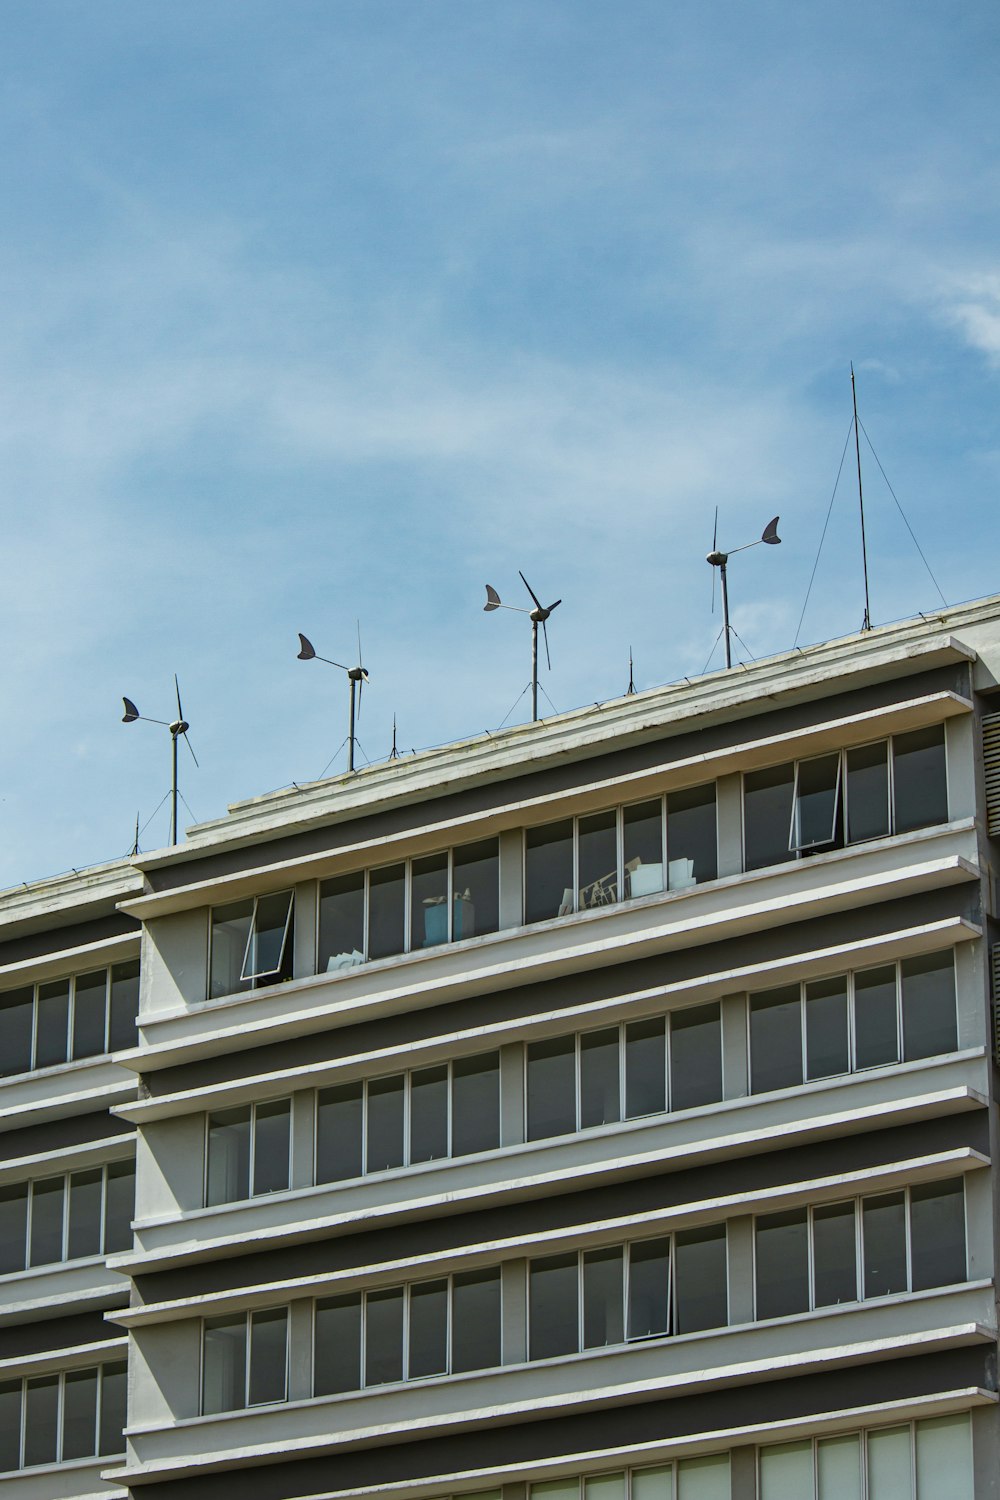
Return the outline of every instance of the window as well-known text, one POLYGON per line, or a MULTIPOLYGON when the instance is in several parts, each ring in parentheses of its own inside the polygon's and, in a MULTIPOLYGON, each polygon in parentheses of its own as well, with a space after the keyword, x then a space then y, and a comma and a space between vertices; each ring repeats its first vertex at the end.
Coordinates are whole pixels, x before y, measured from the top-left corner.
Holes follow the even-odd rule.
POLYGON ((377 1385, 498 1366, 501 1362, 501 1275, 498 1267, 320 1300, 315 1305, 313 1393, 319 1397, 377 1385))
POLYGON ((134 1212, 135 1166, 130 1160, 0 1188, 0 1274, 11 1274, 44 1265, 112 1253, 130 1248, 132 1241, 131 1223, 134 1212))
POLYGON ((716 789, 713 783, 646 802, 563 820, 525 830, 525 923, 530 923, 575 911, 595 908, 668 889, 683 889, 717 877, 716 789))
MULTIPOLYGON (((731 1490, 729 1453, 686 1459, 659 1466, 549 1480, 528 1485, 529 1500, 730 1500, 731 1490)), ((497 1500, 491 1495, 454 1496, 452 1500, 497 1500)))
POLYGON ((210 997, 214 999, 290 979, 292 974, 294 908, 294 892, 286 891, 214 908, 211 914, 210 997))
POLYGON ((287 1354, 288 1308, 273 1308, 234 1316, 206 1320, 203 1329, 202 1392, 202 1413, 213 1414, 259 1405, 280 1403, 287 1399, 287 1354))
POLYGON ((209 1115, 207 1123, 207 1163, 205 1197, 206 1207, 288 1189, 290 1181, 291 1101, 286 1099, 230 1109, 209 1115))
POLYGON ((802 855, 947 822, 948 813, 944 727, 938 725, 867 745, 744 774, 744 869, 763 868, 802 855))
POLYGON ((863 1500, 934 1500, 945 1495, 951 1500, 974 1500, 971 1428, 969 1414, 961 1413, 902 1425, 762 1447, 758 1450, 759 1500, 863 1500))
POLYGON ((499 840, 492 838, 386 866, 334 877, 320 884, 318 949, 320 971, 333 972, 354 967, 366 961, 411 952, 499 930, 499 840))
POLYGON ((0 1382, 0 1472, 85 1458, 123 1453, 126 1415, 126 1366, 124 1362, 0 1382))
POLYGON ((138 1007, 139 963, 134 960, 79 975, 0 993, 0 1076, 11 1076, 135 1046, 138 1007))
POLYGON ((715 1102, 722 1098, 721 1010, 718 1003, 674 1011, 669 1016, 621 1024, 591 1032, 529 1043, 526 1050, 526 1129, 528 1140, 542 1139, 618 1121, 715 1102))
POLYGON ((760 992, 749 999, 751 1092, 760 1093, 849 1072, 951 1052, 958 1046, 954 952, 949 950, 839 976, 760 992))
POLYGON ((755 1221, 756 1318, 780 1317, 817 1308, 964 1282, 967 1276, 964 1183, 958 1178, 840 1202, 758 1215, 755 1221))
POLYGON ((593 1348, 722 1326, 728 1321, 726 1227, 721 1225, 618 1246, 540 1257, 529 1262, 529 1359, 553 1358, 593 1348))
POLYGON ((499 1054, 493 1051, 384 1078, 339 1085, 320 1091, 317 1097, 316 1182, 332 1182, 417 1163, 495 1149, 500 1145, 500 1085, 499 1054))

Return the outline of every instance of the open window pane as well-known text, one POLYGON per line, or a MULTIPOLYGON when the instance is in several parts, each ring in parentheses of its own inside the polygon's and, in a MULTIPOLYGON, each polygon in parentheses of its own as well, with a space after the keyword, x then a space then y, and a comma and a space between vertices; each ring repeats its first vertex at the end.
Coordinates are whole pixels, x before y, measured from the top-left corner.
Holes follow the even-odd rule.
POLYGON ((530 923, 573 911, 573 822, 569 819, 525 831, 525 922, 530 923))
POLYGON ((123 1361, 101 1367, 100 1400, 99 1450, 101 1456, 124 1453, 125 1447, 124 1432, 127 1416, 127 1364, 123 1361))
POLYGON ((761 1215, 756 1219, 755 1229, 756 1313, 758 1319, 778 1317, 809 1310, 808 1233, 807 1212, 803 1209, 761 1215))
POLYGON ((595 1348, 621 1343, 624 1339, 624 1252, 621 1246, 587 1252, 583 1258, 583 1343, 585 1348, 595 1348))
POLYGON ((210 998, 232 995, 248 987, 241 977, 249 940, 254 908, 254 901, 243 901, 216 908, 212 911, 210 982, 210 998))
POLYGON ((240 1409, 246 1405, 246 1352, 247 1324, 245 1315, 206 1320, 204 1327, 203 1366, 203 1413, 210 1414, 240 1409))
POLYGON ((590 1127, 618 1121, 621 1117, 619 1065, 619 1027, 614 1027, 595 1032, 587 1033, 581 1039, 580 1063, 581 1077, 580 1117, 582 1127, 590 1127))
POLYGON ((411 918, 410 949, 414 950, 450 941, 448 898, 448 853, 444 852, 411 861, 411 918))
POLYGON ((855 998, 854 1003, 855 1043, 856 1068, 861 1069, 897 1062, 900 1058, 897 1029, 897 991, 895 965, 855 973, 854 979, 855 998))
POLYGON ((667 1334, 670 1330, 669 1314, 670 1304, 670 1241, 666 1238, 634 1243, 629 1247, 628 1268, 628 1297, 627 1328, 629 1340, 667 1334))
POLYGON ((958 1045, 955 985, 954 955, 949 951, 902 960, 901 968, 903 1037, 903 1056, 908 1061, 954 1051, 958 1045))
POLYGON ((628 806, 623 809, 623 858, 627 896, 633 898, 649 895, 665 889, 663 806, 660 798, 649 802, 628 806))
POLYGON ((857 1301, 857 1256, 855 1203, 849 1202, 817 1207, 813 1213, 814 1305, 818 1307, 857 1301))
POLYGON ((34 1067, 39 1068, 57 1065, 66 1062, 68 1058, 69 980, 39 985, 38 990, 34 1067))
POLYGON ((138 1041, 137 1032, 137 1020, 139 1005, 140 967, 138 959, 115 965, 111 968, 109 1034, 108 1047, 111 1052, 136 1046, 138 1041))
POLYGON ((845 976, 806 983, 805 997, 807 1076, 810 1080, 847 1073, 850 1065, 847 980, 845 976))
POLYGON ((864 1292, 867 1299, 905 1291, 907 1287, 906 1264, 905 1200, 903 1192, 897 1192, 863 1199, 862 1208, 863 1234, 864 1292))
POLYGON ((497 838, 492 838, 461 846, 453 850, 453 888, 452 935, 455 940, 496 932, 499 927, 499 848, 497 838))
POLYGON ((579 1352, 578 1304, 578 1285, 579 1277, 577 1256, 573 1254, 532 1260, 529 1267, 529 1358, 533 1360, 579 1352))
POLYGON ((291 976, 291 939, 293 891, 258 897, 240 980, 283 979, 291 976))
POLYGON ((721 1008, 718 1003, 675 1011, 670 1018, 670 1102, 672 1110, 689 1108, 722 1100, 722 1086, 721 1008))
POLYGON ((21 1417, 22 1383, 20 1379, 0 1383, 0 1472, 7 1472, 17 1469, 20 1465, 21 1417))
POLYGON ((910 1195, 912 1284, 912 1291, 964 1282, 967 1278, 964 1184, 961 1178, 912 1187, 910 1195))
POLYGON ((69 1260, 101 1254, 102 1249, 102 1202, 104 1194, 104 1174, 101 1168, 73 1173, 70 1177, 68 1243, 68 1256, 69 1260))
POLYGON ((365 1321, 365 1385, 370 1386, 401 1380, 403 1376, 403 1334, 404 1294, 403 1287, 369 1293, 366 1298, 365 1321))
POLYGON ((377 868, 369 872, 368 956, 373 960, 402 953, 404 949, 405 875, 405 864, 377 868))
POLYGON ((26 1380, 25 1388, 24 1465, 29 1466, 55 1463, 58 1458, 58 1424, 59 1380, 57 1376, 52 1375, 26 1380))
POLYGON ((314 1392, 318 1396, 356 1390, 361 1388, 361 1295, 353 1294, 317 1302, 315 1319, 314 1392))
POLYGON ((665 1022, 663 1017, 626 1024, 625 1034, 625 1068, 626 1118, 636 1118, 666 1110, 666 1055, 665 1022))
POLYGON ((34 1014, 34 988, 30 986, 21 989, 9 991, 0 996, 0 1076, 10 1076, 31 1070, 32 1064, 32 1045, 34 1014))
POLYGON ((367 1088, 367 1121, 366 1172, 374 1172, 402 1166, 404 1157, 404 1075, 369 1081, 367 1088))
POLYGON ((63 1229, 65 1180, 62 1176, 31 1183, 31 1195, 30 1266, 36 1266, 54 1263, 63 1260, 63 1229))
POLYGON ((886 836, 890 832, 888 757, 888 741, 850 749, 846 752, 847 838, 850 843, 886 836))
POLYGON ((581 910, 615 903, 619 898, 617 867, 617 815, 614 809, 578 819, 578 875, 579 885, 577 907, 581 910))
POLYGON ((26 1264, 26 1251, 28 1184, 21 1184, 0 1187, 0 1274, 23 1271, 26 1264))
POLYGON ((448 1283, 445 1279, 415 1285, 410 1288, 408 1378, 419 1378, 447 1372, 448 1298, 448 1283))
POLYGON ((251 1313, 250 1322, 250 1361, 249 1404, 253 1406, 285 1401, 287 1389, 287 1356, 288 1310, 283 1308, 251 1313))
POLYGON ((716 802, 716 786, 712 784, 671 793, 667 796, 667 835, 668 887, 672 890, 683 889, 700 882, 717 879, 718 869, 716 802))
POLYGON ((68 1371, 65 1377, 63 1421, 62 1460, 66 1461, 94 1455, 97 1450, 98 1369, 68 1371))
POLYGON ((501 1274, 499 1268, 458 1274, 453 1278, 452 1291, 451 1367, 452 1373, 499 1366, 501 1362, 501 1274))
POLYGON ((103 969, 93 973, 77 976, 74 983, 72 1055, 74 1059, 98 1055, 106 1051, 108 969, 103 969))
POLYGON ((743 780, 744 837, 744 869, 751 870, 790 860, 794 857, 790 850, 788 833, 792 811, 794 772, 794 763, 747 773, 743 780))
POLYGON ((825 847, 839 841, 840 813, 840 754, 834 753, 798 763, 790 847, 801 850, 825 847))
POLYGON ((499 1053, 493 1052, 455 1060, 452 1066, 452 1152, 454 1156, 495 1149, 500 1146, 500 1080, 499 1053))
POLYGON ((675 1284, 676 1332, 682 1334, 726 1325, 728 1321, 727 1240, 725 1225, 710 1228, 682 1231, 675 1236, 675 1284))
POLYGON ((412 1072, 410 1082, 410 1162, 414 1163, 443 1158, 448 1155, 448 1065, 439 1065, 412 1072))
POLYGON ((208 1117, 208 1157, 206 1199, 207 1206, 244 1200, 250 1196, 250 1144, 251 1108, 246 1106, 215 1113, 208 1117))
POLYGON ((944 727, 940 725, 893 737, 894 830, 899 833, 947 822, 948 808, 944 727))
POLYGON ((133 1161, 113 1163, 107 1167, 105 1218, 105 1252, 110 1253, 130 1249, 132 1245, 132 1222, 134 1215, 135 1193, 135 1165, 133 1161))
POLYGON ((256 1106, 254 1123, 254 1146, 253 1191, 254 1195, 286 1190, 289 1186, 290 1152, 291 1100, 285 1100, 256 1106))
POLYGON ((797 985, 766 991, 750 998, 751 1093, 759 1093, 802 1084, 802 1026, 800 989, 797 985))
POLYGON ((365 951, 364 918, 364 871, 333 878, 321 883, 319 897, 319 945, 318 964, 320 972, 335 972, 357 966, 364 961, 365 951))
POLYGON ((527 1050, 527 1138, 534 1140, 576 1131, 576 1053, 575 1038, 571 1036, 530 1043, 527 1050))
POLYGON ((362 1172, 363 1102, 363 1085, 359 1082, 321 1090, 317 1099, 317 1127, 316 1174, 317 1182, 332 1182, 360 1176, 362 1172))

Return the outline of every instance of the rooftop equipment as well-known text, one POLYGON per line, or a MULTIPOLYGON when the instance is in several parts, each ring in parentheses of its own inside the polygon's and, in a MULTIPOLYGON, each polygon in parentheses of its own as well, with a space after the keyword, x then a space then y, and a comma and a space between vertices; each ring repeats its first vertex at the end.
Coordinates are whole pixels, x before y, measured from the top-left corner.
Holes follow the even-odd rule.
POLYGON ((365 683, 370 681, 369 675, 363 664, 359 622, 358 625, 358 666, 348 667, 340 663, 318 655, 309 639, 299 632, 300 649, 296 658, 303 661, 318 660, 342 669, 347 675, 350 687, 349 731, 348 738, 348 771, 353 772, 355 768, 354 752, 356 743, 355 729, 356 713, 360 719, 361 697, 365 683))
POLYGON ((551 660, 547 635, 547 621, 553 611, 563 601, 559 598, 547 607, 543 607, 523 574, 519 569, 519 574, 534 604, 534 608, 530 610, 502 603, 497 591, 489 584, 485 585, 487 597, 483 612, 491 612, 501 608, 517 612, 528 614, 532 625, 532 721, 536 723, 539 717, 538 710, 538 625, 542 624, 548 667, 551 672, 551 660))
MULTIPOLYGON (((779 545, 781 540, 777 533, 777 529, 780 517, 776 516, 768 523, 760 537, 752 542, 725 552, 717 549, 717 531, 718 509, 716 508, 712 550, 705 558, 714 569, 718 568, 720 577, 723 614, 723 626, 722 633, 725 639, 726 669, 732 667, 731 636, 735 634, 730 622, 727 580, 727 566, 729 558, 736 553, 760 544, 779 545)), ((714 590, 715 574, 713 570, 713 594, 712 605, 714 614, 714 590)))
MULTIPOLYGON (((160 724, 168 728, 171 738, 171 761, 172 769, 171 792, 171 844, 178 843, 178 810, 179 790, 178 767, 178 739, 183 736, 197 767, 198 762, 187 733, 190 726, 183 715, 177 675, 174 675, 177 710, 177 719, 169 722, 143 716, 130 698, 123 696, 124 713, 122 722, 129 724, 138 721, 160 724)), ((138 849, 138 820, 134 847, 138 849)))

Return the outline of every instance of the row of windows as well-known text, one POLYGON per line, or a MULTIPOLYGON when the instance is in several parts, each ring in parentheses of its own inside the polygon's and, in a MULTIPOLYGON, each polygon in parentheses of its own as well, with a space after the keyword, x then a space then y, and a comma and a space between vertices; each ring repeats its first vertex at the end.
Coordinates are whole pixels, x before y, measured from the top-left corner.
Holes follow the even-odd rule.
MULTIPOLYGON (((756 1317, 761 1320, 819 1306, 959 1283, 967 1278, 964 1183, 956 1179, 812 1208, 758 1216, 754 1225, 756 1317)), ((726 1326, 728 1322, 728 1233, 724 1223, 614 1246, 537 1257, 528 1261, 528 1359, 536 1362, 594 1349, 726 1326)), ((327 1298, 314 1304, 313 1395, 322 1396, 393 1382, 499 1366, 502 1362, 502 1270, 493 1267, 426 1281, 327 1298)), ((287 1400, 288 1309, 283 1307, 205 1321, 203 1338, 203 1409, 206 1413, 287 1400)))
POLYGON ((0 1383, 0 1471, 6 1472, 29 1467, 105 1455, 116 1455, 124 1451, 123 1431, 126 1419, 126 1366, 124 1362, 0 1383))
POLYGON ((131 1225, 134 1212, 135 1166, 131 1160, 0 1188, 0 1274, 19 1272, 32 1267, 126 1250, 132 1246, 131 1225))
POLYGON ((139 962, 134 960, 73 976, 0 993, 0 1076, 9 1076, 135 1046, 139 991, 139 962))
MULTIPOLYGON (((749 999, 750 1090, 759 1093, 865 1068, 952 1052, 957 1044, 954 953, 950 950, 759 993, 749 999)), ((723 1100, 721 1007, 716 1002, 650 1018, 526 1044, 525 1053, 525 1133, 530 1141, 723 1100)), ((315 1182, 335 1182, 406 1165, 494 1149, 500 1145, 500 1053, 493 1052, 389 1076, 327 1088, 317 1094, 315 1182)), ((205 1203, 212 1206, 290 1187, 291 1099, 220 1111, 208 1117, 205 1203)))
MULTIPOLYGON (((574 1476, 530 1484, 527 1488, 530 1500, 730 1500, 730 1456, 726 1453, 700 1458, 681 1460, 676 1463, 609 1473, 574 1476)), ((466 1496, 463 1500, 488 1500, 487 1496, 466 1496)))

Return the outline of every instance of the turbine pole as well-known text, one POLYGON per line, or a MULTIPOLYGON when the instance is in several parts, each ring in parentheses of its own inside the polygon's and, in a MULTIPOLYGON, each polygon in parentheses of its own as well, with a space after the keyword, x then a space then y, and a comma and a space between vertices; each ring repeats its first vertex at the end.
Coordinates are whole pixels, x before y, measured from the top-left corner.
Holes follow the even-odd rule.
POLYGON ((729 609, 726 562, 725 558, 719 565, 720 573, 721 595, 724 620, 724 633, 726 668, 730 669, 732 665, 731 651, 729 609))
POLYGON ((171 729, 172 757, 172 791, 171 844, 176 845, 178 837, 178 735, 171 729))
POLYGON ((533 722, 537 722, 538 718, 538 622, 532 618, 532 712, 533 722))
POLYGON ((356 684, 354 678, 349 675, 350 694, 349 740, 348 744, 349 748, 348 765, 349 772, 354 772, 355 720, 355 710, 356 684))

